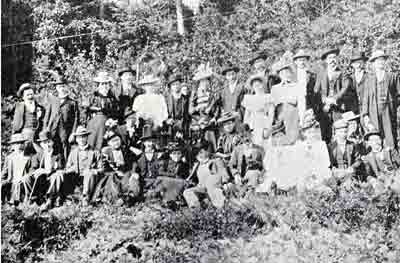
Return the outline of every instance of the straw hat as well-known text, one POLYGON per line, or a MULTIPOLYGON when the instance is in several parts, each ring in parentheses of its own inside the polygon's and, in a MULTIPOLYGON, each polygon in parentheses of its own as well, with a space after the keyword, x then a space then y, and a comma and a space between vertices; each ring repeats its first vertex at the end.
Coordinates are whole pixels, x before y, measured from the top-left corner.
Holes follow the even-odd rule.
POLYGON ((173 76, 172 74, 168 80, 167 86, 168 84, 168 86, 172 84, 172 83, 177 81, 182 82, 183 80, 183 76, 180 74, 173 74, 173 76))
POLYGON ((299 58, 303 58, 310 59, 311 57, 311 55, 303 49, 299 49, 295 55, 293 56, 293 60, 295 60, 299 58))
POLYGON ((379 131, 377 130, 373 130, 368 132, 364 135, 364 140, 367 141, 368 141, 370 136, 376 135, 380 137, 381 137, 381 135, 379 131))
POLYGON ((46 130, 44 130, 40 132, 39 135, 39 139, 38 137, 37 142, 41 142, 45 141, 52 140, 52 138, 50 132, 46 130))
POLYGON ((343 119, 338 119, 340 120, 335 121, 333 125, 335 129, 339 129, 346 128, 348 127, 348 123, 347 121, 343 119))
POLYGON ((136 71, 133 69, 129 67, 125 67, 121 68, 118 72, 118 76, 121 77, 123 73, 129 72, 133 74, 134 75, 136 75, 136 71))
POLYGON ((86 128, 82 126, 78 126, 78 127, 74 133, 72 134, 75 136, 80 136, 89 135, 91 132, 86 129, 86 128))
POLYGON ((226 75, 226 73, 230 71, 235 71, 233 72, 237 73, 239 72, 239 68, 236 66, 230 65, 226 65, 228 66, 225 66, 221 72, 222 75, 226 75))
POLYGON ((11 136, 11 140, 10 138, 9 144, 22 143, 28 140, 27 139, 22 133, 17 133, 12 135, 11 136))
POLYGON ((150 74, 151 75, 145 75, 138 83, 138 85, 143 86, 141 85, 146 85, 150 84, 159 83, 160 81, 160 79, 159 78, 155 76, 150 74))
POLYGON ((263 51, 259 51, 261 52, 257 52, 249 61, 249 64, 252 65, 256 62, 255 61, 260 59, 264 60, 268 58, 267 54, 263 51))
POLYGON ((113 81, 112 77, 110 76, 108 72, 104 71, 99 71, 96 77, 93 78, 93 81, 99 83, 108 83, 113 81))
POLYGON ((194 81, 198 81, 202 79, 206 79, 211 77, 213 76, 213 72, 211 66, 210 68, 209 64, 205 65, 206 64, 201 64, 197 69, 194 75, 193 79, 194 81))
POLYGON ((21 85, 18 90, 17 95, 18 97, 22 97, 25 90, 31 89, 34 90, 35 88, 29 83, 25 83, 21 85))
POLYGON ((355 112, 349 111, 347 112, 346 112, 342 114, 342 118, 347 121, 350 121, 358 119, 360 116, 359 114, 357 115, 353 113, 355 112))

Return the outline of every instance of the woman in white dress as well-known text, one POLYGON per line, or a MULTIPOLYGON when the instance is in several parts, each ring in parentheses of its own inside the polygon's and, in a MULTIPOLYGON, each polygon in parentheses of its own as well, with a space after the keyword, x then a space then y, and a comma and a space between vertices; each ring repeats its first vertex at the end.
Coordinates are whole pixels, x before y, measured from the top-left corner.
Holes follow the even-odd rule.
POLYGON ((255 75, 249 81, 251 89, 252 94, 246 94, 242 102, 242 106, 245 108, 244 123, 247 123, 253 131, 253 140, 255 144, 263 146, 264 139, 263 134, 265 129, 269 129, 271 127, 274 109, 274 106, 272 100, 271 95, 265 92, 265 88, 267 84, 265 79, 259 75, 255 75))

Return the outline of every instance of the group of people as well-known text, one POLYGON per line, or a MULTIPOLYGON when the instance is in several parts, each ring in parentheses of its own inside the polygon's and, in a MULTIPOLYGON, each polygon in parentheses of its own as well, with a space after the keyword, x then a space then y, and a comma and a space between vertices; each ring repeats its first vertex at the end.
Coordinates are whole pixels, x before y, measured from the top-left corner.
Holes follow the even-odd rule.
MULTIPOLYGON (((181 202, 191 207, 199 207, 204 199, 221 208, 227 198, 247 192, 269 192, 274 186, 283 189, 296 187, 304 169, 309 168, 305 173, 341 184, 346 180, 368 181, 375 180, 400 167, 400 158, 397 152, 397 111, 400 88, 400 76, 386 69, 387 56, 383 50, 374 50, 369 58, 358 51, 349 59, 354 73, 349 74, 341 70, 338 63, 339 49, 328 49, 321 56, 327 67, 316 74, 310 71, 310 54, 302 49, 290 58, 281 58, 270 69, 266 63, 267 53, 257 53, 249 62, 254 70, 246 82, 239 81, 240 68, 229 63, 218 75, 208 64, 201 64, 193 76, 194 87, 189 89, 184 77, 176 71, 163 82, 158 73, 148 74, 136 81, 137 72, 129 66, 118 71, 119 85, 114 87, 114 80, 108 72, 101 70, 93 80, 97 86, 88 105, 80 105, 70 97, 69 82, 62 78, 53 82, 58 96, 51 96, 46 105, 40 105, 35 99, 35 87, 29 83, 21 85, 17 94, 22 100, 15 107, 10 143, 11 152, 5 159, 2 174, 2 200, 17 205, 22 202, 37 202, 48 208, 59 205, 71 196, 79 196, 84 204, 103 202, 134 203, 147 198, 160 200, 164 206, 175 207, 181 202), (371 62, 373 70, 367 73, 366 62, 371 62), (167 93, 160 92, 165 84, 167 93)), ((302 185, 312 185, 311 181, 303 178, 302 185)))

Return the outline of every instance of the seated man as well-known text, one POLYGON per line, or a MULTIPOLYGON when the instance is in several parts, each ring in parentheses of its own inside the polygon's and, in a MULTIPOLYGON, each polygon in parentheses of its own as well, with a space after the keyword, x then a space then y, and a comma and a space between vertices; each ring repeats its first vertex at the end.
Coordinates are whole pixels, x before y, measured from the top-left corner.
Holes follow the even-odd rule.
POLYGON ((104 135, 108 145, 102 149, 102 153, 104 165, 104 176, 97 185, 93 198, 95 200, 99 200, 108 201, 112 203, 116 201, 122 203, 124 199, 128 202, 137 198, 140 193, 140 187, 139 178, 131 173, 132 169, 133 159, 132 155, 129 151, 125 151, 122 147, 121 138, 119 134, 113 131, 109 131, 104 135))
POLYGON ((64 180, 64 168, 65 162, 63 157, 63 153, 56 152, 54 145, 54 141, 47 129, 39 133, 39 139, 36 141, 39 143, 42 150, 33 156, 32 162, 32 166, 36 169, 33 173, 34 179, 37 181, 35 191, 42 195, 40 192, 44 190, 44 187, 48 187, 45 194, 47 198, 44 208, 50 208, 55 205, 55 206, 59 206, 61 201, 64 197, 63 188, 62 188, 64 180))
POLYGON ((241 116, 236 112, 225 112, 217 121, 218 125, 222 125, 223 129, 217 144, 217 155, 228 161, 230 160, 233 151, 235 147, 239 144, 241 140, 236 128, 236 120, 241 116))
POLYGON ((189 176, 189 167, 188 163, 183 160, 183 145, 177 142, 171 142, 168 146, 169 158, 163 162, 160 166, 159 173, 159 182, 157 186, 157 192, 160 192, 163 197, 163 203, 171 207, 175 207, 175 202, 183 191, 186 184, 185 178, 189 176))
POLYGON ((32 157, 24 153, 25 147, 25 143, 27 140, 23 134, 19 133, 12 135, 9 144, 11 145, 12 151, 6 158, 4 162, 4 166, 2 172, 1 182, 2 186, 2 201, 8 200, 13 205, 17 205, 21 202, 28 202, 30 198, 31 194, 31 190, 33 185, 33 181, 31 175, 33 171, 32 162, 32 157))
POLYGON ((125 152, 129 151, 133 158, 133 161, 137 161, 137 160, 142 152, 140 148, 139 140, 142 134, 143 124, 140 119, 135 116, 135 112, 130 109, 131 108, 126 108, 124 115, 124 123, 116 128, 116 131, 119 135, 122 141, 123 147, 125 152))
POLYGON ((343 119, 335 121, 334 126, 335 132, 333 141, 328 145, 328 149, 330 158, 331 166, 333 173, 338 179, 342 179, 346 176, 353 176, 359 173, 360 168, 362 163, 359 149, 355 144, 347 140, 348 130, 348 122, 343 119))
POLYGON ((222 208, 225 202, 225 197, 223 191, 223 187, 229 181, 229 176, 224 164, 220 159, 210 159, 210 144, 204 140, 200 145, 198 150, 197 157, 197 162, 191 174, 196 176, 198 181, 197 185, 184 191, 183 195, 189 207, 200 207, 200 201, 203 199, 208 198, 215 207, 222 208))
POLYGON ((255 188, 259 184, 262 176, 263 171, 263 167, 264 149, 260 146, 253 143, 252 138, 252 132, 249 127, 245 124, 241 135, 243 143, 235 147, 233 151, 232 156, 229 163, 230 170, 234 178, 237 185, 241 185, 243 183, 247 183, 248 187, 255 188))
POLYGON ((87 129, 80 125, 73 134, 76 139, 77 145, 71 152, 68 158, 66 166, 66 173, 69 174, 66 179, 65 184, 74 187, 83 185, 83 204, 87 205, 91 202, 94 191, 99 178, 103 172, 103 163, 100 152, 90 147, 88 143, 88 135, 91 133, 87 129))

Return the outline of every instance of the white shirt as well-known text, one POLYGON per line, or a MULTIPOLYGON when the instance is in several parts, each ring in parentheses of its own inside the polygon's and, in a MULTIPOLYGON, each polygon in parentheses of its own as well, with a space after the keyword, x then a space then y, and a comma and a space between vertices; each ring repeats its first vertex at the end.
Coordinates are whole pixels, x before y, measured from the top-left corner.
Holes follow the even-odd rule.
POLYGON ((153 120, 155 126, 161 126, 163 121, 165 121, 168 117, 168 113, 167 106, 165 100, 163 96, 158 94, 142 94, 137 97, 134 102, 132 109, 137 112, 139 116, 145 119, 149 119, 153 120))
POLYGON ((378 82, 379 82, 383 81, 384 77, 385 71, 376 71, 376 77, 378 82))
POLYGON ((35 112, 36 107, 35 106, 35 102, 33 101, 26 101, 25 104, 26 110, 31 113, 34 112, 35 112))
POLYGON ((360 83, 362 78, 364 74, 364 71, 356 71, 354 72, 356 83, 360 83))
POLYGON ((232 82, 228 84, 229 89, 232 94, 234 93, 237 83, 237 81, 233 82, 232 82))

